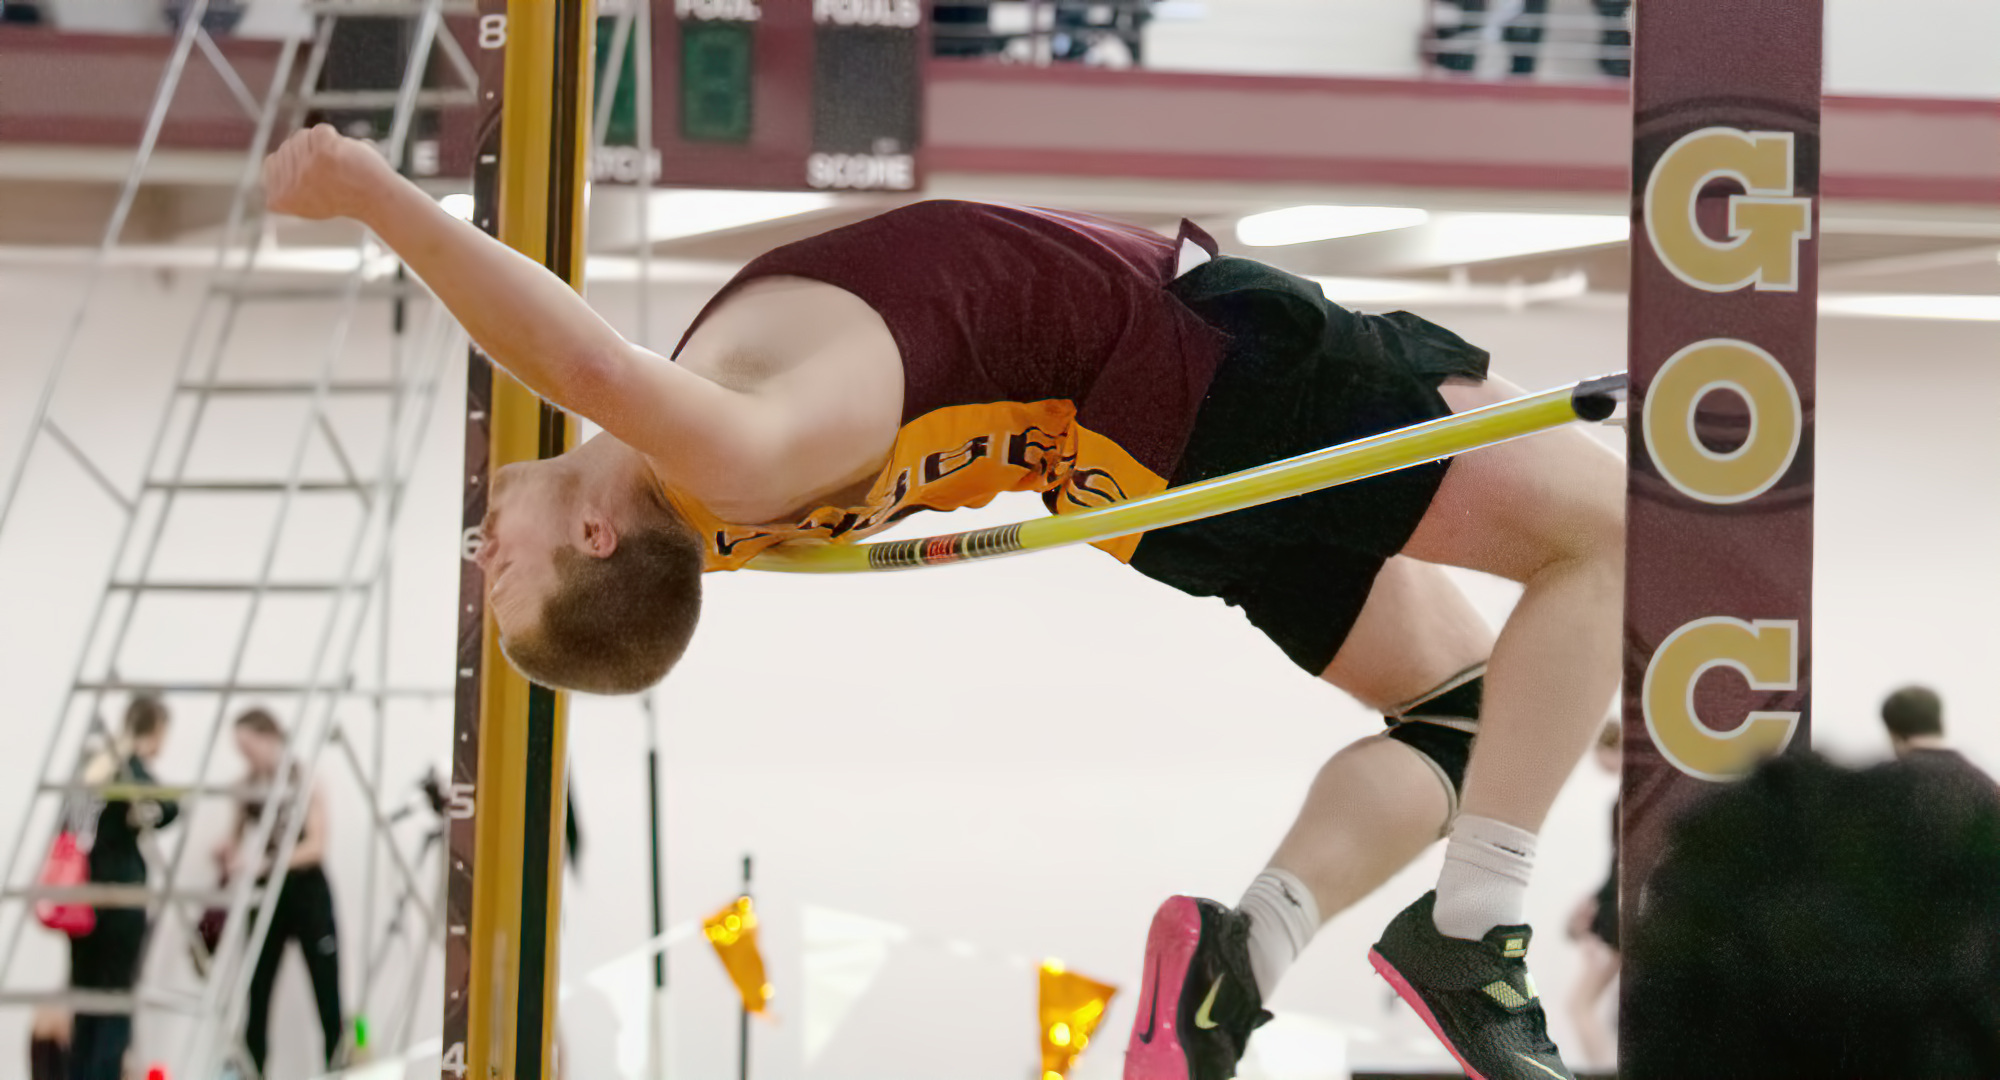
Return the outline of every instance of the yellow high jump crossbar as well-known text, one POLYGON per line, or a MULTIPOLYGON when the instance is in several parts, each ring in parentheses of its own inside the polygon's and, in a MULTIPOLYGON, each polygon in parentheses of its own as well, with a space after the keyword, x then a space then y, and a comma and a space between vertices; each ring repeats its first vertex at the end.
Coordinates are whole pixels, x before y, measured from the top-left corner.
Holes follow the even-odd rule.
POLYGON ((1600 422, 1610 417, 1626 393, 1626 374, 1615 373, 1414 425, 1108 507, 935 537, 864 544, 822 544, 772 548, 745 564, 750 569, 795 573, 847 573, 908 569, 968 562, 1127 536, 1239 510, 1431 462, 1580 421, 1600 422))

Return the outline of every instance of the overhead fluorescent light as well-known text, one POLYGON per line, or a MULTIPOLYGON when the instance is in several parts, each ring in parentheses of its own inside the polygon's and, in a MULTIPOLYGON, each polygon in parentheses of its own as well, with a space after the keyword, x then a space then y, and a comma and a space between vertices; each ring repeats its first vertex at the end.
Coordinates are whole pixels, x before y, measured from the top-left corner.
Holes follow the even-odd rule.
POLYGON ((475 202, 472 194, 454 193, 443 196, 439 201, 442 208, 453 216, 471 222, 475 211, 475 202))
POLYGON ((1423 209, 1392 207, 1305 205, 1250 215, 1237 223, 1237 238, 1243 244, 1255 247, 1292 245, 1408 228, 1424 224, 1431 216, 1423 209))
POLYGON ((1438 215, 1424 237, 1424 261, 1436 265, 1460 265, 1626 242, 1630 234, 1630 220, 1623 215, 1548 213, 1450 213, 1438 215))
POLYGON ((1366 308, 1401 303, 1427 303, 1519 309, 1533 304, 1574 299, 1588 294, 1587 275, 1572 273, 1537 282, 1475 283, 1392 278, 1312 277, 1328 298, 1341 305, 1366 308))
POLYGON ((1822 294, 1818 303, 1821 314, 1944 320, 2000 322, 2000 296, 1989 295, 1911 294, 1822 294))
POLYGON ((679 190, 651 192, 650 231, 655 242, 744 227, 826 209, 836 205, 836 196, 823 193, 720 190, 679 190))

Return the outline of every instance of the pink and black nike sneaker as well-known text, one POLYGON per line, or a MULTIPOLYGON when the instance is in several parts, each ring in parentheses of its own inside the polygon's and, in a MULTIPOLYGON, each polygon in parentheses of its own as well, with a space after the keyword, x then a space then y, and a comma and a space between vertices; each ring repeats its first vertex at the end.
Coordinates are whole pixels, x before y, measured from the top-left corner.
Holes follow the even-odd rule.
POLYGON ((1157 911, 1149 934, 1139 1006, 1125 1061, 1124 1080, 1232 1080, 1252 1032, 1272 1017, 1262 1007, 1248 955, 1249 917, 1213 901, 1176 895, 1157 911))

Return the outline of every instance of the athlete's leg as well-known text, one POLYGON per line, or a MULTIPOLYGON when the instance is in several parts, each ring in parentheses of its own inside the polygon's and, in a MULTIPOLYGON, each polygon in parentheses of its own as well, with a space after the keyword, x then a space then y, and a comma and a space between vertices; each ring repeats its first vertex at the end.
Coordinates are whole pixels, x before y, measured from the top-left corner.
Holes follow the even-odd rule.
MULTIPOLYGON (((1614 453, 1572 428, 1464 454, 1454 461, 1404 553, 1417 558, 1496 574, 1523 584, 1523 594, 1499 635, 1487 669, 1479 731, 1438 886, 1397 915, 1371 951, 1371 962, 1472 1074, 1491 1080, 1567 1080, 1571 1075, 1547 1034, 1546 1018, 1525 962, 1533 934, 1522 916, 1537 833, 1559 790, 1595 733, 1618 678, 1623 561, 1622 470, 1614 453)), ((1481 385, 1446 387, 1446 402, 1457 411, 1518 395, 1519 389, 1495 378, 1481 385)))
POLYGON ((1360 615, 1321 677, 1370 708, 1385 713, 1428 692, 1453 675, 1487 661, 1495 644, 1493 631, 1441 568, 1401 556, 1388 561, 1376 578, 1360 615))
MULTIPOLYGON (((1135 1025, 1126 1061, 1126 1080, 1221 1080, 1232 1075, 1263 1002, 1323 922, 1377 888, 1440 837, 1448 821, 1453 798, 1440 771, 1407 743, 1379 735, 1361 739, 1336 754, 1322 769, 1307 795, 1303 810, 1269 866, 1233 911, 1212 902, 1177 896, 1163 905, 1152 926, 1135 1025), (1204 1005, 1215 1025, 1202 1024, 1204 1005)), ((1493 633, 1438 568, 1398 557, 1385 566, 1341 649, 1322 677, 1384 713, 1415 700, 1485 660, 1493 633)))
MULTIPOLYGON (((1452 801, 1433 768, 1405 743, 1379 735, 1360 740, 1333 756, 1315 779, 1301 813, 1270 864, 1302 879, 1313 892, 1323 922, 1370 893, 1443 834, 1452 801)), ((1372 709, 1385 713, 1428 692, 1454 676, 1488 660, 1494 634, 1441 569, 1399 557, 1386 564, 1350 634, 1322 677, 1372 709)))
MULTIPOLYGON (((1599 727, 1618 678, 1623 569, 1623 468, 1615 454, 1580 430, 1564 429, 1461 455, 1453 463, 1423 520, 1404 550, 1411 557, 1495 574, 1522 583, 1524 591, 1496 641, 1488 667, 1478 743, 1469 768, 1460 815, 1496 821, 1528 834, 1538 832, 1557 794, 1599 727)), ((1457 411, 1520 395, 1521 390, 1495 377, 1484 384, 1446 386, 1444 396, 1457 411)))

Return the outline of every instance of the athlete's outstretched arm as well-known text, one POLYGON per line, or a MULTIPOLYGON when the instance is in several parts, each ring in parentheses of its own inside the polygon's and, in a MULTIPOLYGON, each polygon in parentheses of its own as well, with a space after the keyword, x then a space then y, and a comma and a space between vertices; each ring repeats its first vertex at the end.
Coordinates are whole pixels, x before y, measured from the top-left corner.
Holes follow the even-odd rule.
POLYGON ((263 165, 267 205, 276 212, 314 219, 348 216, 368 226, 427 284, 488 356, 541 396, 586 417, 655 458, 700 497, 705 489, 739 492, 758 483, 757 468, 785 444, 784 422, 768 402, 719 385, 626 341, 560 278, 472 225, 445 212, 429 195, 396 173, 372 147, 323 125, 293 135, 263 165))

